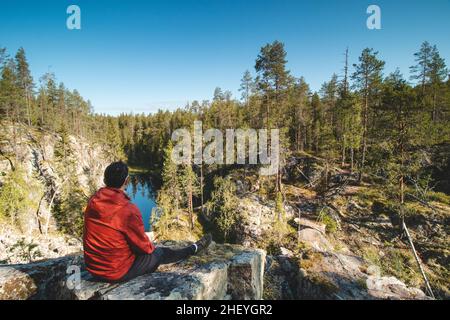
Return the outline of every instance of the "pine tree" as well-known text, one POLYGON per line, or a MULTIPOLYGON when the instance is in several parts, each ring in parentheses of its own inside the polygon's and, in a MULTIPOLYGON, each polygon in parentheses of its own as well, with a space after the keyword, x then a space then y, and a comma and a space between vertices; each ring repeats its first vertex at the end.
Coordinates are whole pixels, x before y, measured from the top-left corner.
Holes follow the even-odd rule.
POLYGON ((7 57, 6 48, 0 47, 0 69, 3 66, 4 62, 5 61, 7 57))
POLYGON ((264 97, 263 104, 265 107, 266 128, 270 129, 272 125, 271 112, 271 105, 274 104, 276 108, 281 108, 282 102, 282 94, 284 90, 286 90, 291 80, 289 72, 286 68, 287 61, 286 58, 286 52, 284 48, 284 44, 278 41, 274 41, 273 43, 268 44, 261 48, 260 52, 256 60, 255 69, 258 74, 256 82, 264 97))
POLYGON ((13 154, 17 161, 17 123, 21 120, 20 97, 19 93, 20 89, 17 85, 17 78, 14 61, 11 59, 6 59, 2 68, 0 83, 0 114, 7 120, 11 122, 12 132, 12 144, 13 154))
POLYGON ((321 111, 321 104, 319 95, 315 92, 312 97, 311 103, 312 115, 312 149, 317 153, 319 150, 320 123, 321 111))
POLYGON ((62 126, 62 122, 67 122, 66 118, 65 117, 67 113, 67 102, 66 91, 65 87, 63 83, 60 83, 57 89, 56 95, 55 108, 55 113, 58 115, 57 120, 57 124, 55 124, 55 127, 58 128, 62 126))
POLYGON ((221 101, 225 100, 225 97, 223 92, 221 88, 220 87, 216 87, 214 91, 213 97, 213 101, 221 101))
POLYGON ((309 93, 309 87, 303 78, 299 78, 289 89, 289 113, 291 120, 289 124, 291 133, 292 140, 296 151, 301 151, 304 149, 306 142, 306 134, 307 120, 306 111, 309 103, 308 99, 309 93))
POLYGON ((116 119, 112 117, 108 117, 107 120, 107 126, 106 139, 105 143, 109 146, 109 149, 112 154, 110 155, 115 159, 122 159, 124 158, 123 149, 122 143, 120 137, 120 132, 118 123, 116 119))
POLYGON ((32 100, 34 84, 26 57, 25 52, 23 48, 19 48, 19 49, 15 57, 17 74, 17 79, 18 85, 20 89, 20 95, 23 100, 26 107, 26 116, 28 125, 31 125, 31 100, 32 100))
POLYGON ((56 170, 59 176, 64 178, 59 183, 59 188, 53 192, 57 192, 57 196, 55 200, 54 215, 59 229, 66 233, 81 237, 83 232, 83 208, 85 207, 87 198, 79 181, 75 156, 70 141, 70 136, 64 121, 59 132, 59 140, 55 146, 55 158, 58 160, 56 170))
POLYGON ((445 61, 440 55, 438 50, 436 46, 433 46, 431 53, 431 57, 429 65, 429 75, 431 91, 432 109, 432 119, 434 122, 438 121, 441 111, 440 105, 442 100, 442 94, 445 80, 447 76, 448 72, 446 66, 445 61))
POLYGON ((58 93, 56 85, 55 75, 52 73, 45 73, 41 78, 41 88, 44 94, 45 100, 42 105, 43 108, 42 113, 42 118, 43 122, 47 128, 53 131, 57 129, 56 123, 57 117, 56 107, 58 98, 58 93))
POLYGON ((229 241, 231 233, 238 220, 238 213, 236 209, 236 204, 238 200, 235 194, 236 190, 235 184, 228 178, 216 177, 214 180, 214 190, 211 196, 210 204, 212 219, 217 232, 217 238, 222 240, 225 242, 229 241))
POLYGON ((429 80, 430 68, 431 61, 432 57, 432 51, 433 49, 429 42, 424 41, 421 46, 420 51, 414 54, 416 63, 416 65, 410 67, 411 73, 411 80, 418 80, 420 83, 422 91, 422 94, 424 94, 426 85, 429 80))
POLYGON ((364 172, 366 159, 366 155, 368 147, 368 131, 370 112, 369 108, 372 106, 373 101, 379 90, 382 79, 382 72, 385 62, 378 59, 377 56, 378 52, 375 52, 373 49, 365 48, 359 58, 359 64, 354 64, 355 69, 356 69, 352 77, 355 82, 356 87, 359 89, 363 99, 362 122, 363 128, 362 145, 360 169, 360 175, 359 179, 361 182, 364 172))
POLYGON ((0 102, 1 112, 9 121, 16 122, 20 120, 19 99, 19 89, 17 86, 17 77, 15 71, 15 65, 12 59, 7 59, 2 68, 0 83, 0 102))
POLYGON ((346 155, 349 152, 350 166, 350 170, 354 171, 354 158, 355 150, 359 149, 361 144, 363 128, 362 129, 361 112, 361 104, 358 98, 355 94, 342 92, 337 102, 337 122, 340 124, 339 129, 342 157, 341 162, 345 165, 346 155))
POLYGON ((193 197, 198 195, 198 189, 199 185, 198 179, 195 173, 192 168, 192 164, 183 164, 181 170, 181 172, 179 177, 183 195, 183 198, 187 200, 185 202, 187 206, 189 217, 190 227, 192 231, 194 227, 194 218, 193 197))
MULTIPOLYGON (((323 113, 321 126, 325 127, 324 128, 322 133, 324 139, 327 135, 326 143, 330 143, 334 144, 334 142, 330 140, 332 138, 327 136, 330 134, 336 134, 333 129, 337 126, 336 119, 336 111, 337 113, 336 105, 338 97, 339 91, 339 87, 338 76, 334 73, 329 81, 324 83, 321 88, 320 93, 321 100, 323 113)), ((325 142, 321 142, 321 146, 325 144, 325 142)), ((332 148, 326 148, 330 150, 332 148)))
POLYGON ((170 139, 164 151, 164 159, 162 173, 162 186, 161 191, 165 193, 170 197, 171 205, 178 211, 180 207, 181 197, 181 190, 180 182, 178 174, 178 168, 176 163, 172 159, 173 145, 170 139))
POLYGON ((255 87, 252 76, 248 70, 246 70, 241 80, 240 90, 242 93, 241 97, 244 102, 246 107, 248 107, 250 102, 250 97, 254 91, 255 87))

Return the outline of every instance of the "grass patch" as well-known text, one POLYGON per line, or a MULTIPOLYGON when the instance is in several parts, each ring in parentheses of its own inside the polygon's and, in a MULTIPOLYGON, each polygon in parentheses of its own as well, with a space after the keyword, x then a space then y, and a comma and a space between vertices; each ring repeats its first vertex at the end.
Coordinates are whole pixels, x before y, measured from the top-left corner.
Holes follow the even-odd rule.
POLYGON ((371 207, 375 201, 382 202, 380 203, 384 203, 386 202, 386 198, 381 191, 373 187, 368 187, 370 188, 361 188, 359 192, 356 195, 358 201, 361 206, 366 207, 371 207))
POLYGON ((417 287, 421 286, 423 284, 423 280, 419 271, 413 254, 410 250, 404 249, 396 249, 392 248, 387 251, 386 255, 382 261, 382 271, 388 274, 392 274, 398 278, 404 281, 406 284, 417 287))
POLYGON ((327 208, 323 208, 320 212, 318 217, 318 221, 323 224, 325 225, 326 232, 329 233, 335 233, 338 229, 338 224, 334 218, 330 215, 327 208))
POLYGON ((367 291, 367 285, 366 278, 358 278, 356 281, 357 286, 362 289, 367 291))
POLYGON ((381 261, 380 256, 378 250, 374 247, 366 247, 362 249, 362 255, 363 257, 369 264, 377 266, 381 268, 381 261))
POLYGON ((321 253, 314 251, 311 250, 304 253, 302 259, 300 259, 299 264, 300 268, 302 268, 308 271, 308 270, 321 263, 323 259, 323 255, 321 253))
POLYGON ((189 224, 189 218, 188 214, 184 212, 180 212, 178 215, 178 222, 175 218, 171 221, 168 232, 164 234, 158 234, 158 230, 155 226, 155 231, 159 241, 173 240, 174 241, 196 241, 202 237, 204 233, 204 230, 202 225, 197 218, 194 217, 194 225, 192 230, 190 229, 189 224))
POLYGON ((363 257, 368 263, 380 267, 381 275, 394 276, 405 283, 410 286, 419 287, 424 284, 412 252, 407 249, 402 249, 391 247, 385 248, 383 257, 381 257, 378 249, 374 247, 363 248, 363 257))
POLYGON ((434 201, 443 203, 447 205, 450 205, 450 195, 440 192, 429 192, 428 198, 429 196, 430 201, 434 201))

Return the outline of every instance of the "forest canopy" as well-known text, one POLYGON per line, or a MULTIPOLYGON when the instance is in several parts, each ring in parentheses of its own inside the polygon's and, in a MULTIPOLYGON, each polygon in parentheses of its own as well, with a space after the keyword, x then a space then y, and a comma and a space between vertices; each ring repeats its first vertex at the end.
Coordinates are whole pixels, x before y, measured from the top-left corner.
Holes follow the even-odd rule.
POLYGON ((229 128, 278 128, 282 133, 282 142, 285 150, 293 152, 308 152, 348 167, 359 174, 360 178, 376 176, 388 181, 393 170, 409 170, 411 174, 426 176, 437 189, 449 192, 448 177, 448 159, 436 159, 440 166, 428 163, 429 171, 423 169, 427 166, 419 156, 424 152, 430 152, 449 143, 450 80, 447 67, 436 46, 424 41, 414 54, 415 64, 410 67, 410 74, 402 75, 398 70, 390 74, 385 74, 385 62, 381 60, 376 50, 367 48, 362 51, 357 61, 351 64, 346 49, 342 75, 332 74, 318 92, 313 92, 303 77, 293 75, 287 68, 288 55, 282 42, 274 41, 263 46, 256 57, 253 72, 246 70, 243 74, 240 87, 241 97, 235 99, 230 92, 215 88, 212 100, 194 101, 173 111, 161 110, 152 114, 122 114, 115 116, 95 113, 91 102, 82 97, 77 90, 70 90, 51 73, 46 73, 36 81, 32 76, 24 49, 20 48, 14 56, 9 55, 6 48, 0 48, 0 112, 2 119, 14 124, 22 124, 53 132, 77 135, 92 141, 98 141, 108 146, 115 158, 125 159, 132 165, 156 169, 162 169, 164 151, 173 131, 178 128, 192 128, 194 120, 202 120, 203 129, 214 128, 221 130, 229 128), (422 171, 413 169, 419 161, 422 171), (398 150, 404 150, 400 160, 398 150))

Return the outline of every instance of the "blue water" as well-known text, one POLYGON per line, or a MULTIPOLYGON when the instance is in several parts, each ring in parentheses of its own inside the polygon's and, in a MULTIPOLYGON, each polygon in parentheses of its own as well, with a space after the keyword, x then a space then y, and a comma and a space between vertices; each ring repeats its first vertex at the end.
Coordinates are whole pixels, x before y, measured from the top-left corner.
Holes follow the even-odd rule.
POLYGON ((146 232, 151 231, 150 220, 151 216, 152 208, 156 207, 155 196, 149 177, 144 175, 130 175, 130 182, 126 189, 126 191, 131 200, 140 210, 142 215, 145 228, 146 232))

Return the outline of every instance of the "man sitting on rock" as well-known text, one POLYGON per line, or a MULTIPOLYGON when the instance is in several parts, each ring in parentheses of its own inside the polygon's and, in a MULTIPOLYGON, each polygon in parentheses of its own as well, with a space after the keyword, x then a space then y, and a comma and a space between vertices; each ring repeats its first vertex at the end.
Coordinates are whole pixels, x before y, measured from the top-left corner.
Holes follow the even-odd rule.
POLYGON ((155 247, 146 234, 140 210, 130 202, 130 199, 124 191, 129 181, 128 168, 124 162, 114 162, 107 167, 104 173, 104 182, 106 186, 98 190, 90 199, 84 214, 84 233, 83 242, 85 263, 89 272, 98 279, 111 282, 126 281, 138 276, 155 271, 159 265, 177 262, 199 252, 209 246, 212 236, 208 234, 192 245, 181 249, 173 249, 165 247, 155 247))

